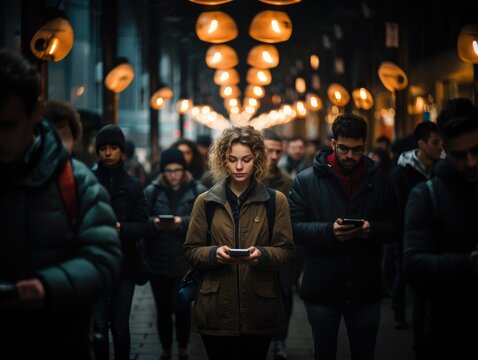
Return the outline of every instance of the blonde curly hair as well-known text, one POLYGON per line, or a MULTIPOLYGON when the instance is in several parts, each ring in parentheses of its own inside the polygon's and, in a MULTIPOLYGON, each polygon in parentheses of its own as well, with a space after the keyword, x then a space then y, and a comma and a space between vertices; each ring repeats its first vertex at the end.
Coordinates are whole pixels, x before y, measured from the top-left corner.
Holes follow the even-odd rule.
POLYGON ((232 144, 241 144, 249 147, 253 153, 254 159, 254 171, 253 176, 258 183, 261 183, 268 174, 268 162, 267 150, 265 146, 263 137, 260 132, 256 130, 251 126, 246 126, 242 127, 233 127, 225 129, 221 135, 214 141, 209 156, 209 165, 211 173, 215 181, 220 181, 229 176, 227 169, 227 158, 231 151, 232 144))

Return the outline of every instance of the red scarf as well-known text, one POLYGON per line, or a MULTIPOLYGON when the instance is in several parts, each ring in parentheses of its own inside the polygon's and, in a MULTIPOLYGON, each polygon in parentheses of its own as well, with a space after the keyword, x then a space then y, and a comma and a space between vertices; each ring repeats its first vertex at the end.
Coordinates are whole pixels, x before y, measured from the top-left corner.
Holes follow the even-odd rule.
POLYGON ((327 162, 332 168, 341 181, 342 181, 347 198, 350 199, 352 194, 356 189, 358 185, 359 181, 365 173, 367 169, 367 165, 364 158, 361 159, 357 167, 350 172, 349 174, 345 174, 341 166, 337 161, 335 154, 335 152, 333 152, 327 156, 327 162))

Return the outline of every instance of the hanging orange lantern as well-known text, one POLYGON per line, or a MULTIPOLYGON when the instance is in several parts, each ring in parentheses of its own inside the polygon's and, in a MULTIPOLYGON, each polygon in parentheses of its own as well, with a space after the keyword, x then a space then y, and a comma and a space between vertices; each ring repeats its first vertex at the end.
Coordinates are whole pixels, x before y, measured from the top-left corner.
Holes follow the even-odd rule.
POLYGON ((256 85, 248 85, 246 88, 245 92, 245 96, 247 97, 259 99, 264 97, 265 95, 265 91, 263 87, 256 85))
POLYGON ((238 87, 234 85, 225 85, 220 87, 220 96, 223 98, 235 98, 239 97, 241 93, 238 87))
POLYGON ((342 107, 347 105, 350 100, 350 95, 348 91, 341 85, 337 83, 331 83, 327 91, 327 94, 332 104, 342 107))
POLYGON ((249 35, 256 40, 268 43, 276 43, 289 40, 292 33, 292 23, 286 12, 267 10, 261 12, 254 17, 249 28, 249 35))
POLYGON ((215 84, 219 86, 224 85, 237 85, 240 81, 238 72, 234 69, 230 69, 222 70, 218 69, 220 70, 216 70, 214 76, 213 80, 215 84))
POLYGON ((288 5, 298 3, 302 1, 303 0, 258 0, 261 1, 261 2, 273 5, 280 5, 278 6, 284 5, 288 5))
POLYGON ((275 46, 271 45, 256 45, 249 51, 247 59, 247 63, 251 66, 258 69, 268 69, 276 67, 279 63, 279 54, 275 46))
POLYGON ((238 63, 238 58, 236 53, 233 48, 227 45, 212 45, 208 50, 206 54, 206 63, 208 67, 216 69, 229 69, 235 67, 238 63))
POLYGON ((366 89, 362 87, 363 88, 356 89, 352 91, 352 97, 354 101, 355 106, 359 109, 367 110, 371 109, 374 103, 372 94, 366 89))
POLYGON ((221 11, 208 11, 200 14, 196 22, 196 33, 200 40, 212 43, 221 43, 233 40, 237 37, 238 33, 237 27, 232 17, 221 11))
POLYGON ((249 84, 254 85, 265 86, 270 84, 272 80, 272 77, 270 71, 266 69, 262 69, 250 68, 247 73, 246 79, 249 84))

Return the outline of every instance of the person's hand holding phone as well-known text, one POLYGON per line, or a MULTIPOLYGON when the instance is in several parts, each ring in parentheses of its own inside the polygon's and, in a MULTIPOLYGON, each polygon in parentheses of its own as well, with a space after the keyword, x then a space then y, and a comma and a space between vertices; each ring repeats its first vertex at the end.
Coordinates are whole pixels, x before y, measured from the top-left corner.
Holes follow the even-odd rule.
POLYGON ((259 259, 262 255, 259 249, 253 246, 246 249, 240 249, 240 251, 236 251, 226 245, 225 245, 218 248, 216 254, 217 261, 221 264, 232 264, 230 265, 245 264, 254 265, 258 263, 259 259))
POLYGON ((158 230, 173 229, 178 229, 182 221, 181 217, 177 216, 169 215, 159 215, 154 219, 153 223, 154 227, 158 230))
POLYGON ((356 237, 364 237, 366 232, 367 237, 370 229, 370 225, 367 220, 359 219, 351 219, 337 218, 333 225, 333 233, 336 239, 340 241, 344 241, 349 240, 356 237), (367 224, 367 230, 364 229, 367 224))

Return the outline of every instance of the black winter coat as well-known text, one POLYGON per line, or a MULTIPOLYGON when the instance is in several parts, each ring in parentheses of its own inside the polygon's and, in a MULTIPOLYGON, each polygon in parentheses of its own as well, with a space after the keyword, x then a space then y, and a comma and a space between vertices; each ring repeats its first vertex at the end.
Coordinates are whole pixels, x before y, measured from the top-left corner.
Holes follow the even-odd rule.
POLYGON ((428 294, 430 301, 430 326, 428 334, 432 343, 428 349, 432 359, 478 359, 478 348, 475 343, 478 336, 478 275, 471 270, 470 254, 478 245, 477 235, 478 201, 474 186, 461 179, 447 159, 436 164, 435 177, 431 180, 437 199, 437 208, 432 205, 430 193, 426 183, 419 184, 410 193, 405 214, 404 261, 405 276, 411 285, 428 294))
POLYGON ((68 154, 55 130, 47 121, 43 120, 37 126, 37 139, 30 149, 29 156, 20 168, 9 168, 4 164, 0 164, 0 280, 14 282, 24 279, 39 278, 43 284, 46 292, 45 304, 41 309, 4 307, 0 300, 0 348, 2 358, 26 359, 38 358, 55 360, 90 359, 88 335, 91 317, 91 308, 100 296, 107 293, 117 283, 121 261, 121 251, 117 233, 114 228, 114 215, 110 205, 108 194, 88 168, 80 162, 73 160, 72 165, 77 193, 77 224, 73 229, 64 202, 59 190, 58 175, 68 159, 68 154))
POLYGON ((152 273, 158 275, 173 278, 183 277, 187 271, 189 267, 188 263, 184 255, 183 245, 189 224, 190 214, 192 210, 194 202, 198 195, 207 189, 197 181, 190 178, 181 186, 180 190, 174 191, 163 179, 154 181, 144 189, 145 193, 150 209, 150 235, 147 240, 146 245, 148 252, 152 273), (172 215, 181 217, 182 222, 179 228, 175 230, 157 230, 153 227, 152 222, 157 215, 172 215))
POLYGON ((315 157, 313 166, 297 175, 289 197, 295 243, 304 246, 305 251, 303 280, 300 292, 301 297, 309 302, 327 305, 356 304, 364 304, 381 300, 382 295, 381 251, 383 243, 397 241, 398 225, 396 199, 387 174, 378 168, 371 159, 366 158, 367 170, 350 199, 347 199, 342 183, 326 160, 331 150, 319 152, 315 157), (369 221, 371 226, 369 239, 357 238, 341 242, 333 236, 333 224, 337 218, 363 218, 369 221))
POLYGON ((121 227, 119 235, 121 242, 123 253, 123 260, 121 277, 134 280, 138 266, 138 254, 136 248, 136 241, 142 238, 145 238, 148 232, 148 219, 146 203, 141 184, 137 178, 131 176, 124 170, 124 166, 122 161, 112 168, 106 167, 99 161, 93 171, 102 185, 107 189, 111 199, 111 205, 116 216, 116 221, 120 223, 121 227))

